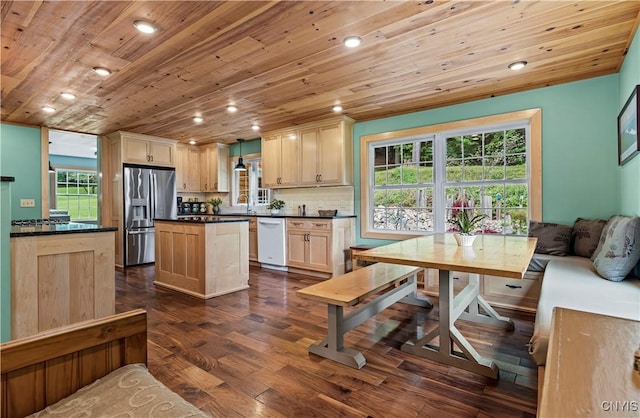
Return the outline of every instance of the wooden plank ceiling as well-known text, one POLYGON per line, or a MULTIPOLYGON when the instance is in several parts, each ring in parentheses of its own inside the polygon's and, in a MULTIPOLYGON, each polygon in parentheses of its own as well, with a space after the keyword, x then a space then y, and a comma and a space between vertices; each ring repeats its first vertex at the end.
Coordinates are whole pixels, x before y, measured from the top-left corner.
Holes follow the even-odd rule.
POLYGON ((344 107, 343 113, 359 121, 434 108, 618 72, 639 23, 640 1, 335 1, 188 1, 98 1, 1 1, 1 120, 99 135, 121 130, 201 142, 235 142, 236 138, 257 138, 261 133, 251 130, 252 123, 259 123, 262 132, 334 116, 330 107, 339 103, 344 107), (133 22, 139 19, 151 21, 159 28, 155 34, 145 35, 134 29, 133 22), (363 44, 351 50, 341 43, 349 35, 361 36, 363 44), (524 70, 510 71, 506 65, 521 60, 529 62, 524 70), (114 72, 108 77, 100 77, 91 68, 104 66, 114 72), (60 97, 60 92, 73 92, 77 98, 69 102, 60 97), (57 109, 49 115, 40 109, 47 104, 57 109), (232 115, 225 110, 230 103, 239 109, 232 115), (205 121, 197 125, 191 118, 200 114, 205 121))

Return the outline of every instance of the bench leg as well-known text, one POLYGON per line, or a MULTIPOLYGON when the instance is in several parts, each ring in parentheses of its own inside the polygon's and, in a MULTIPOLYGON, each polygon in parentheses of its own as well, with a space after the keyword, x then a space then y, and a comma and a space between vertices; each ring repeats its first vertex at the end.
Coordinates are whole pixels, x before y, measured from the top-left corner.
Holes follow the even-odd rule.
POLYGON ((328 328, 327 339, 311 345, 308 350, 311 353, 333 360, 351 367, 359 369, 363 367, 366 363, 365 359, 361 352, 353 349, 344 349, 344 333, 349 330, 344 330, 344 311, 342 306, 328 304, 328 328))
POLYGON ((431 301, 427 298, 418 294, 417 289, 417 277, 418 276, 414 275, 408 279, 412 283, 411 286, 413 290, 411 293, 406 296, 401 300, 399 302, 413 305, 430 309, 434 306, 431 301))
POLYGON ((461 305, 473 303, 478 295, 478 285, 470 282, 470 288, 462 291, 460 295, 462 300, 457 303, 453 296, 453 287, 451 281, 451 272, 446 270, 439 270, 439 326, 415 343, 407 342, 402 347, 402 351, 408 352, 412 354, 494 378, 498 377, 498 368, 492 360, 481 357, 455 326, 455 321, 462 312, 466 306, 461 305), (439 347, 429 344, 435 337, 439 337, 439 347), (453 350, 456 346, 463 352, 460 353, 453 350))

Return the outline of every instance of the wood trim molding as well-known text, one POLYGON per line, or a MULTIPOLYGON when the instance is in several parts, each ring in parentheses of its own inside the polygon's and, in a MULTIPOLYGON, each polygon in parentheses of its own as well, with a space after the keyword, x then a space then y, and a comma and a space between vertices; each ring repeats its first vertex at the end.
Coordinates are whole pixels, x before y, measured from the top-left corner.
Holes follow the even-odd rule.
POLYGON ((528 120, 530 127, 530 148, 529 213, 530 219, 542 221, 542 110, 538 108, 525 110, 438 124, 362 136, 360 140, 360 175, 361 185, 360 194, 361 204, 360 209, 361 237, 366 238, 396 240, 402 240, 430 233, 398 233, 376 232, 369 229, 370 222, 369 209, 369 184, 368 147, 370 143, 374 142, 434 134, 442 132, 491 125, 496 125, 528 120))
POLYGON ((41 135, 41 210, 41 218, 49 218, 50 201, 49 200, 50 183, 49 164, 49 129, 46 127, 40 127, 41 135))

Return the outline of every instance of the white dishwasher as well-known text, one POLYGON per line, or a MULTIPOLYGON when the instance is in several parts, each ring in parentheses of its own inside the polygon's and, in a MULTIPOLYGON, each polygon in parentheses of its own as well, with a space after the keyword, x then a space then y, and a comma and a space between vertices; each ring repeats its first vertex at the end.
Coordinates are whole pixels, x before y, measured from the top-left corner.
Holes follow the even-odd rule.
POLYGON ((286 262, 286 227, 285 218, 278 218, 258 217, 258 260, 263 268, 267 268, 279 270, 287 271, 286 262))

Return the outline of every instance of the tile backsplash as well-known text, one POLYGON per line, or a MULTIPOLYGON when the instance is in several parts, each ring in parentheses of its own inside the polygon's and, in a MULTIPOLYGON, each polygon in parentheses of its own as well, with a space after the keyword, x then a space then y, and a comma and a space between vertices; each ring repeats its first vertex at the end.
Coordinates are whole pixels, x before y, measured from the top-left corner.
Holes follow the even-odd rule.
POLYGON ((298 206, 306 205, 306 215, 317 215, 319 209, 326 210, 338 209, 338 215, 354 215, 354 188, 351 186, 337 186, 335 187, 298 188, 294 189, 280 189, 274 191, 274 198, 280 199, 286 202, 284 213, 287 215, 297 215, 298 211, 298 206))

